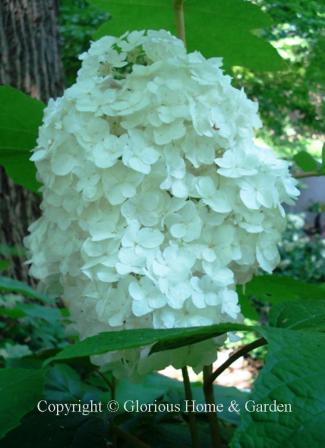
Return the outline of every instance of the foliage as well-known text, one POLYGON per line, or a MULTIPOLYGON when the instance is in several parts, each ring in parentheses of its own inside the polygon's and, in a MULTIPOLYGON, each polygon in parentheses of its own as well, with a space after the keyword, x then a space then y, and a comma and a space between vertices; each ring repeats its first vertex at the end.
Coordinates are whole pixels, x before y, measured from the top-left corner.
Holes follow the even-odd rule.
POLYGON ((281 262, 277 269, 278 274, 289 276, 298 279, 303 278, 310 282, 325 282, 325 266, 324 262, 325 250, 325 240, 319 229, 305 223, 305 214, 289 214, 287 227, 284 236, 283 240, 280 246, 281 262))
MULTIPOLYGON (((242 330, 242 334, 252 336, 252 330, 268 342, 266 362, 250 395, 233 388, 214 387, 217 403, 227 406, 233 399, 239 403, 241 414, 227 412, 219 413, 223 440, 234 448, 245 447, 324 446, 324 410, 325 295, 324 240, 319 233, 311 232, 296 217, 291 219, 281 250, 283 260, 276 275, 260 276, 249 283, 244 291, 240 288, 243 315, 257 321, 259 304, 271 311, 261 325, 254 322, 249 325, 228 325, 164 331, 154 330, 107 333, 67 346, 76 338, 67 338, 64 328, 68 315, 61 302, 12 279, 0 277, 0 362, 3 367, 0 371, 0 433, 3 447, 104 447, 115 442, 118 433, 119 447, 130 446, 123 437, 132 435, 156 447, 189 446, 188 415, 182 411, 170 414, 165 412, 139 414, 124 412, 121 406, 127 398, 138 399, 140 403, 165 403, 184 404, 183 385, 159 375, 148 375, 139 385, 123 380, 115 386, 110 372, 100 371, 89 362, 89 356, 107 351, 146 345, 151 346, 151 351, 170 349, 232 330, 242 330), (105 403, 114 397, 122 410, 115 414, 107 412, 85 415, 78 413, 58 416, 34 410, 40 397, 51 403, 105 403), (248 398, 260 404, 289 403, 293 408, 292 413, 248 412, 244 409, 248 398)), ((250 32, 253 28, 267 25, 267 19, 253 7, 233 1, 219 10, 213 27, 196 2, 188 0, 189 11, 199 12, 199 27, 193 35, 194 41, 189 40, 190 45, 196 46, 195 39, 206 51, 228 53, 228 65, 241 64, 247 68, 233 68, 237 83, 246 86, 249 94, 260 99, 262 117, 271 130, 267 136, 277 145, 295 143, 295 149, 304 149, 303 132, 306 138, 313 137, 323 131, 325 108, 321 102, 324 90, 324 3, 306 0, 291 0, 280 4, 274 0, 255 0, 274 20, 274 26, 264 32, 264 37, 272 41, 291 62, 281 74, 252 72, 248 69, 276 66, 274 54, 265 42, 250 32), (227 22, 226 15, 230 5, 240 5, 236 19, 227 22), (255 21, 251 23, 246 15, 247 11, 256 11, 255 21), (254 48, 257 58, 248 59, 254 48), (295 39, 296 44, 288 44, 288 39, 295 39)), ((38 186, 32 164, 28 161, 30 149, 35 145, 37 130, 41 120, 43 105, 8 87, 1 87, 0 104, 0 162, 17 183, 36 191, 38 186)), ((63 55, 68 85, 73 82, 78 63, 75 55, 86 49, 90 37, 97 26, 107 20, 112 9, 103 12, 85 1, 62 0, 61 5, 61 30, 64 36, 63 55)), ((294 159, 303 172, 320 168, 319 162, 302 152, 294 159)), ((196 417, 202 446, 210 446, 206 416, 198 413, 196 417)), ((201 404, 204 400, 201 384, 193 384, 193 397, 201 404)), ((0 269, 6 268, 6 260, 1 260, 0 269)), ((325 164, 325 153, 323 149, 322 170, 325 164)), ((194 28, 194 18, 187 22, 194 28)))
MULTIPOLYGON (((163 412, 140 414, 119 412, 114 416, 105 411, 97 414, 83 415, 79 413, 55 416, 48 413, 42 414, 38 412, 29 413, 23 420, 21 425, 15 430, 10 432, 2 442, 2 447, 6 448, 20 446, 28 448, 33 447, 86 447, 90 446, 103 447, 112 442, 112 428, 117 425, 124 430, 137 436, 154 446, 167 448, 175 445, 176 441, 179 446, 189 446, 190 440, 185 414, 173 413, 167 414, 163 412), (156 442, 159 434, 159 443, 156 442)), ((54 403, 64 403, 75 402, 80 398, 83 403, 93 399, 105 401, 109 399, 111 394, 105 391, 106 386, 100 377, 88 371, 82 379, 77 372, 66 364, 55 365, 48 373, 45 383, 43 398, 54 403)), ((125 380, 121 381, 116 390, 116 400, 122 406, 125 401, 131 397, 141 405, 156 402, 183 406, 183 384, 160 375, 154 374, 146 377, 141 384, 132 384, 125 380)), ((248 393, 238 391, 233 388, 225 388, 215 385, 215 391, 219 398, 218 402, 225 405, 234 398, 242 404, 248 393)), ((209 446, 209 439, 206 429, 206 425, 203 418, 198 418, 200 437, 204 446, 209 446)), ((227 427, 238 421, 238 415, 226 411, 223 415, 223 424, 227 427)), ((199 402, 203 402, 203 396, 200 384, 193 384, 193 396, 199 402)), ((122 444, 117 446, 130 446, 122 444)))
POLYGON ((325 368, 325 358, 318 355, 325 350, 325 335, 321 333, 268 328, 262 331, 269 343, 269 350, 266 364, 254 387, 250 400, 261 405, 274 403, 274 399, 281 404, 290 403, 292 412, 285 414, 270 411, 266 412, 247 412, 243 414, 242 422, 231 443, 232 448, 266 446, 282 447, 286 445, 290 439, 290 446, 301 448, 307 445, 315 447, 323 445, 325 440, 322 423, 324 423, 325 401, 318 396, 324 385, 323 373, 325 368), (297 345, 299 350, 297 355, 297 345))
POLYGON ((21 369, 2 369, 0 372, 0 393, 1 397, 0 420, 0 438, 4 436, 8 431, 18 425, 21 417, 31 410, 32 410, 36 401, 41 397, 43 386, 43 373, 41 370, 21 369))
POLYGON ((272 42, 288 62, 286 70, 282 72, 280 77, 274 73, 259 74, 236 68, 237 83, 245 88, 249 96, 256 98, 259 102, 261 116, 268 132, 263 131, 261 135, 268 143, 277 148, 287 148, 288 154, 296 152, 297 145, 301 144, 303 148, 308 149, 312 139, 319 138, 325 129, 324 125, 325 121, 324 94, 325 90, 324 65, 325 43, 323 31, 325 24, 325 5, 324 1, 298 0, 291 0, 282 3, 274 0, 256 0, 255 3, 262 7, 272 18, 274 24, 271 29, 264 30, 263 35, 272 42))
POLYGON ((323 299, 306 299, 304 300, 297 300, 290 302, 286 302, 280 303, 273 307, 270 314, 269 319, 270 326, 277 327, 282 327, 298 329, 303 328, 310 328, 315 331, 323 331, 325 327, 325 303, 323 299))
POLYGON ((15 182, 32 191, 37 191, 39 185, 36 179, 35 165, 29 161, 30 152, 35 146, 37 136, 38 128, 42 120, 43 110, 44 106, 42 102, 36 100, 9 86, 0 86, 0 102, 1 106, 0 111, 0 164, 5 167, 7 174, 11 176, 15 182))
MULTIPOLYGON (((293 155, 298 149, 310 149, 312 139, 318 138, 320 133, 324 131, 324 66, 325 42, 323 31, 325 23, 324 14, 324 1, 292 0, 280 4, 274 0, 255 0, 254 2, 270 16, 271 20, 259 16, 260 21, 258 28, 263 28, 263 37, 271 42, 280 52, 287 62, 279 77, 276 73, 252 70, 237 67, 233 68, 236 84, 245 88, 249 96, 258 100, 263 121, 266 126, 260 133, 261 137, 270 145, 287 155, 293 155)), ((101 0, 85 1, 62 1, 60 20, 62 40, 69 45, 62 45, 64 65, 69 86, 74 80, 79 63, 75 56, 89 48, 89 40, 98 26, 100 31, 111 32, 113 23, 105 23, 109 17, 109 13, 103 11, 103 4, 105 10, 110 12, 109 1, 101 0), (102 9, 95 9, 97 4, 102 9)), ((256 63, 250 59, 255 56, 250 40, 245 46, 231 15, 226 12, 232 13, 229 3, 229 10, 222 5, 222 9, 219 13, 220 23, 214 27, 214 32, 221 32, 217 39, 210 39, 205 45, 214 49, 213 56, 225 56, 225 43, 229 50, 229 57, 236 59, 238 55, 228 38, 228 31, 233 36, 235 45, 238 40, 242 54, 240 58, 230 63, 247 67, 256 63), (226 33, 221 33, 227 23, 226 33), (230 16, 231 22, 226 22, 230 16)), ((201 32, 211 18, 206 18, 205 22, 198 27, 198 40, 205 38, 206 34, 201 32)), ((245 34, 250 39, 254 39, 257 46, 261 45, 266 49, 266 43, 251 34, 245 34)), ((187 16, 196 6, 195 2, 186 1, 185 7, 189 9, 187 16)), ((245 26, 247 19, 240 20, 240 26, 245 26)), ((135 20, 145 20, 140 13, 135 20)), ((153 23, 153 15, 145 14, 149 19, 153 23)), ((127 17, 125 27, 130 27, 130 21, 127 17)), ((262 58, 258 49, 257 56, 264 65, 262 58)), ((119 8, 114 5, 115 11, 119 14, 119 8)), ((242 10, 252 7, 246 4, 242 10)), ((196 26, 191 21, 187 26, 196 26)), ((152 2, 153 8, 157 2, 152 2)))
MULTIPOLYGON (((285 68, 283 62, 273 47, 261 38, 255 35, 253 31, 269 26, 271 22, 267 15, 253 4, 239 0, 230 0, 222 3, 209 0, 202 1, 198 0, 187 0, 184 6, 186 19, 187 45, 189 51, 198 50, 208 57, 219 55, 223 57, 225 67, 230 67, 234 65, 243 66, 255 70, 277 70, 285 68)), ((145 29, 166 29, 175 34, 175 21, 171 3, 164 0, 109 0, 91 0, 91 3, 110 13, 112 17, 108 22, 103 24, 95 34, 96 39, 108 34, 115 35, 121 35, 127 31, 145 29)))
POLYGON ((15 366, 20 363, 20 359, 26 357, 27 364, 35 364, 30 356, 35 353, 40 354, 45 351, 50 351, 56 348, 63 347, 66 343, 66 339, 64 327, 64 322, 67 317, 67 312, 65 308, 58 307, 55 299, 32 289, 31 287, 21 282, 4 277, 0 277, 0 323, 2 330, 2 336, 0 342, 0 355, 2 359, 0 363, 8 367, 15 366))
MULTIPOLYGON (((63 359, 77 358, 105 353, 109 352, 141 347, 153 344, 150 352, 152 353, 160 351, 173 349, 205 340, 225 333, 231 331, 250 329, 243 324, 229 323, 216 324, 218 325, 160 330, 152 329, 139 329, 119 331, 104 332, 88 338, 65 349, 53 358, 53 361, 57 361, 63 359)), ((52 361, 50 358, 48 362, 52 361)))
MULTIPOLYGON (((270 26, 272 22, 262 11, 249 3, 238 0, 233 0, 225 6, 209 0, 208 7, 202 8, 202 2, 194 0, 185 2, 189 44, 194 49, 203 49, 205 54, 213 56, 219 55, 225 58, 225 65, 229 67, 234 64, 246 66, 258 70, 266 70, 283 68, 283 63, 271 46, 264 40, 256 36, 253 30, 270 26), (201 29, 210 23, 212 25, 210 31, 202 34, 201 29), (214 22, 211 22, 211 12, 214 16, 214 22), (236 34, 232 33, 235 28, 236 34)), ((65 71, 66 85, 70 85, 75 81, 76 73, 80 66, 77 56, 89 48, 89 42, 93 37, 97 38, 106 34, 114 34, 119 35, 129 29, 158 28, 165 28, 175 32, 173 12, 171 7, 172 1, 158 0, 153 0, 149 3, 137 2, 128 0, 124 3, 101 0, 63 0, 60 5, 60 33, 62 37, 62 57, 65 71), (133 8, 133 20, 129 18, 133 8), (108 21, 112 13, 113 19, 108 21), (114 13, 117 18, 115 24, 114 13)))
MULTIPOLYGON (((130 431, 146 442, 152 442, 150 435, 158 423, 162 439, 160 446, 167 447, 175 430, 179 438, 179 446, 188 446, 189 442, 184 411, 182 384, 160 376, 150 375, 136 386, 123 379, 113 391, 109 372, 98 374, 96 369, 83 357, 100 353, 107 349, 116 350, 158 342, 158 350, 166 350, 181 344, 194 343, 200 336, 205 338, 220 332, 237 329, 254 330, 270 342, 266 364, 250 396, 233 388, 215 386, 218 405, 224 403, 226 411, 220 414, 223 437, 227 440, 232 436, 234 426, 238 428, 230 446, 255 446, 261 440, 268 440, 269 429, 280 424, 282 429, 276 431, 276 446, 282 446, 291 428, 298 428, 307 418, 308 424, 302 435, 312 443, 324 442, 323 433, 318 430, 319 416, 324 411, 322 401, 317 399, 322 382, 323 366, 318 355, 325 349, 325 304, 322 285, 311 287, 289 278, 290 288, 297 293, 292 297, 288 294, 288 285, 279 277, 270 276, 265 290, 267 297, 276 297, 270 317, 270 327, 228 325, 166 331, 150 330, 139 332, 135 330, 103 334, 66 348, 53 359, 50 352, 40 356, 37 351, 21 358, 12 364, 13 358, 5 360, 7 367, 0 376, 0 413, 7 415, 7 408, 13 409, 11 397, 6 386, 11 385, 17 392, 18 384, 22 391, 16 398, 13 416, 2 421, 2 434, 19 424, 21 417, 27 413, 20 426, 5 437, 2 446, 11 448, 24 441, 24 447, 38 446, 45 441, 71 446, 72 440, 80 440, 84 443, 96 443, 101 446, 110 441, 116 425, 124 432, 130 431), (114 415, 106 411, 82 415, 82 411, 54 418, 50 413, 29 412, 41 398, 49 403, 100 403, 106 403, 113 395, 122 409, 114 415), (122 407, 129 398, 140 403, 179 403, 181 411, 168 414, 162 412, 137 414, 128 412, 122 407), (274 401, 291 404, 294 408, 293 413, 245 412, 245 404, 249 400, 268 405, 274 401), (241 408, 241 420, 236 413, 227 412, 230 400, 235 400, 241 408), (297 292, 310 288, 316 298, 307 302, 297 292), (76 358, 72 367, 66 364, 53 364, 54 361, 76 358), (308 382, 304 379, 312 372, 313 381, 308 382), (29 430, 34 427, 42 427, 41 432, 29 430), (45 386, 41 394, 40 388, 45 376, 45 386), (287 380, 296 387, 287 387, 287 380), (21 383, 22 372, 26 372, 21 383), (294 349, 299 344, 299 351, 294 349)), ((261 298, 261 286, 254 281, 248 287, 249 295, 261 298)), ((202 437, 206 437, 207 430, 203 414, 198 416, 198 427, 202 437)), ((193 397, 199 403, 203 403, 202 389, 198 385, 193 385, 193 397)), ((21 301, 17 300, 14 309, 19 312, 21 301)), ((204 446, 210 446, 207 438, 204 446)))
POLYGON ((245 286, 243 295, 257 299, 257 300, 271 304, 276 304, 285 301, 287 302, 299 299, 322 299, 325 290, 322 285, 314 284, 309 284, 301 280, 296 280, 291 277, 274 275, 260 275, 255 277, 245 286))
POLYGON ((108 19, 109 15, 101 10, 92 5, 88 0, 60 0, 60 7, 59 22, 61 41, 61 47, 62 59, 64 67, 66 85, 69 86, 75 81, 76 73, 80 66, 78 55, 87 50, 94 31, 104 22, 108 19))

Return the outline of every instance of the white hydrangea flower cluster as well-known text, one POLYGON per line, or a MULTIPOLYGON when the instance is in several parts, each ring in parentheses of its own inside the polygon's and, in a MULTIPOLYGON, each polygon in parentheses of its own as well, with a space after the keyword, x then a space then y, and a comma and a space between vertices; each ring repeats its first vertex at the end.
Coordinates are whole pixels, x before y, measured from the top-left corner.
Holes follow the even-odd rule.
MULTIPOLYGON (((284 224, 283 202, 290 203, 298 193, 285 161, 278 160, 271 151, 255 147, 253 133, 260 125, 256 104, 248 99, 243 91, 232 87, 231 78, 223 73, 220 58, 205 59, 199 52, 187 53, 182 42, 165 31, 130 32, 120 38, 105 37, 93 43, 87 53, 81 55, 82 64, 76 83, 65 92, 63 97, 49 103, 33 156, 43 188, 42 217, 32 225, 26 243, 31 253, 31 274, 52 288, 59 285, 82 337, 105 331, 135 328, 165 328, 198 326, 236 320, 240 313, 235 285, 248 281, 259 266, 270 273, 279 261, 277 247, 284 224)), ((111 355, 105 359, 123 359, 126 363, 136 365, 145 355, 143 350, 111 355)), ((189 348, 184 348, 180 363, 189 363, 189 348)), ((197 344, 201 358, 207 343, 197 344)))

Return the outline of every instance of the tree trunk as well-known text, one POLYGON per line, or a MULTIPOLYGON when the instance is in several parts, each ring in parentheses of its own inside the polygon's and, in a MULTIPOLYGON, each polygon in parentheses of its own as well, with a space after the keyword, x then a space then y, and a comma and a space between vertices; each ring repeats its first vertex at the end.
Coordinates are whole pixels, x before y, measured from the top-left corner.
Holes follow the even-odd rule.
MULTIPOLYGON (((63 92, 63 71, 59 51, 59 41, 57 20, 58 6, 57 0, 0 0, 0 84, 8 84, 25 92, 45 102, 51 97, 56 97, 63 92)), ((0 257, 12 261, 7 274, 18 279, 30 282, 24 257, 21 252, 23 238, 27 232, 28 225, 39 216, 39 198, 34 194, 15 184, 6 175, 2 167, 0 167, 0 257), (11 253, 9 258, 7 252, 11 253)))

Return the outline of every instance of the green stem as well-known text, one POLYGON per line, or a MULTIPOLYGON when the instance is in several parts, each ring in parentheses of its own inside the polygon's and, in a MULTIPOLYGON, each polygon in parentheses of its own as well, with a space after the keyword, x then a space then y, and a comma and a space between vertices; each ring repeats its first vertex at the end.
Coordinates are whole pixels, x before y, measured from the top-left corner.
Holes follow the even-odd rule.
POLYGON ((174 9, 176 21, 176 27, 177 37, 178 37, 183 41, 185 48, 186 46, 186 38, 185 29, 184 8, 184 0, 173 0, 174 9))
POLYGON ((115 400, 116 398, 116 378, 113 376, 111 380, 111 396, 112 400, 115 400))
MULTIPOLYGON (((195 415, 193 412, 189 412, 188 416, 188 420, 191 436, 192 444, 192 448, 199 448, 199 442, 195 415)), ((186 400, 193 402, 193 397, 191 388, 191 384, 189 378, 188 371, 187 367, 183 367, 182 370, 185 395, 186 400)))
POLYGON ((212 384, 216 379, 222 373, 235 361, 242 356, 255 349, 266 344, 267 342, 264 338, 260 338, 248 344, 241 347, 231 354, 227 360, 213 372, 211 374, 207 380, 208 382, 212 384))
POLYGON ((207 414, 209 424, 212 443, 213 448, 222 448, 222 440, 221 440, 219 423, 216 411, 214 410, 215 404, 214 393, 213 388, 213 384, 210 380, 212 373, 212 365, 208 366, 205 366, 203 370, 203 388, 205 399, 207 406, 211 410, 207 414))
POLYGON ((108 387, 111 393, 111 398, 113 401, 116 397, 116 382, 115 377, 112 377, 112 379, 110 382, 100 370, 97 370, 97 373, 102 379, 108 387))

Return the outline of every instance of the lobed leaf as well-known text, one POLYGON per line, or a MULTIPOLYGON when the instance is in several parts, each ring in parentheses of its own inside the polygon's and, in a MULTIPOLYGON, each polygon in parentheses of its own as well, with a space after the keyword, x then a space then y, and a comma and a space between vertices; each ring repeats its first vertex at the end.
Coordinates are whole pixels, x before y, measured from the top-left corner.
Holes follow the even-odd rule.
POLYGON ((325 395, 324 382, 325 360, 325 334, 307 331, 298 331, 282 328, 264 328, 260 330, 269 343, 269 349, 265 366, 262 370, 254 386, 250 399, 257 404, 269 405, 275 401, 278 405, 291 404, 291 412, 276 412, 244 411, 241 415, 241 424, 236 432, 231 444, 231 448, 282 447, 288 446, 298 448, 325 446, 325 434, 323 429, 325 421, 325 395))
POLYGON ((254 328, 243 324, 229 323, 208 326, 187 328, 180 328, 159 330, 151 329, 139 329, 118 331, 104 332, 67 347, 54 357, 47 360, 45 364, 54 361, 91 356, 119 350, 124 350, 141 347, 154 344, 151 351, 154 352, 171 349, 198 342, 223 334, 230 331, 241 331, 250 330, 254 328))
POLYGON ((23 296, 47 302, 51 299, 45 294, 36 291, 28 285, 20 281, 9 278, 8 277, 0 276, 0 292, 11 292, 23 295, 23 296))
POLYGON ((18 184, 34 192, 38 191, 40 185, 36 179, 36 170, 34 164, 29 160, 30 156, 30 151, 35 147, 38 133, 38 129, 42 121, 44 105, 41 101, 34 99, 18 90, 8 86, 0 86, 0 163, 5 169, 8 175, 18 184))
POLYGON ((22 417, 30 411, 31 411, 37 402, 41 398, 43 387, 43 370, 21 369, 13 369, 9 368, 0 370, 0 439, 9 431, 18 425, 22 417))
POLYGON ((292 329, 310 329, 314 331, 325 331, 325 297, 324 300, 320 299, 313 300, 311 299, 292 301, 284 303, 280 303, 272 307, 269 317, 269 325, 276 327, 284 327, 292 329))
MULTIPOLYGON (((223 58, 225 67, 238 66, 243 66, 253 70, 264 71, 280 70, 285 68, 285 64, 275 49, 265 40, 256 35, 256 30, 270 26, 272 20, 260 8, 253 4, 242 0, 227 0, 227 2, 221 2, 217 0, 187 0, 184 4, 187 46, 189 51, 199 50, 207 57, 219 56, 223 58)), ((175 18, 171 0, 91 0, 92 4, 111 14, 110 20, 102 25, 93 36, 97 39, 107 34, 118 36, 128 31, 144 29, 166 29, 175 34, 175 18)))
POLYGON ((245 293, 238 290, 239 294, 249 297, 253 297, 261 301, 273 304, 302 299, 325 299, 325 286, 322 284, 311 284, 289 277, 277 275, 263 275, 254 277, 245 287, 245 293))

